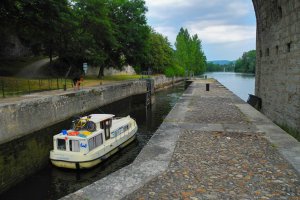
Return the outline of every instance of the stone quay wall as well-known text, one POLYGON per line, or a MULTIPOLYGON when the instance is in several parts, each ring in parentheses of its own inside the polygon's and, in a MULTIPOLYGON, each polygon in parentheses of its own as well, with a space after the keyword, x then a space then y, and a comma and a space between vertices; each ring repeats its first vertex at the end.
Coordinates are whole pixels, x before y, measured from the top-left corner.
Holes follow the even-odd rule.
POLYGON ((163 75, 159 76, 157 76, 153 77, 154 83, 154 89, 156 90, 173 85, 184 80, 182 77, 174 77, 170 78, 163 75))
MULTIPOLYGON (((0 119, 1 123, 0 130, 0 144, 16 139, 65 120, 75 115, 89 111, 133 95, 143 94, 147 92, 147 85, 146 80, 136 80, 134 81, 129 81, 110 85, 106 85, 84 89, 77 91, 72 90, 53 95, 40 93, 34 98, 8 103, 0 104, 0 119)), ((174 84, 183 79, 175 78, 167 78, 164 76, 156 76, 152 82, 155 90, 174 84)))
POLYGON ((42 95, 39 97, 27 100, 23 100, 18 102, 2 104, 0 106, 0 119, 1 123, 0 130, 0 143, 3 143, 52 125, 78 114, 83 113, 95 109, 99 107, 130 96, 145 93, 146 91, 146 81, 142 80, 140 81, 133 81, 122 83, 85 89, 78 91, 68 91, 62 94, 50 95, 42 95))
POLYGON ((283 0, 269 1, 253 0, 257 21, 257 54, 256 77, 256 95, 262 99, 262 112, 268 117, 278 124, 282 126, 299 132, 300 128, 300 14, 300 0, 283 0))

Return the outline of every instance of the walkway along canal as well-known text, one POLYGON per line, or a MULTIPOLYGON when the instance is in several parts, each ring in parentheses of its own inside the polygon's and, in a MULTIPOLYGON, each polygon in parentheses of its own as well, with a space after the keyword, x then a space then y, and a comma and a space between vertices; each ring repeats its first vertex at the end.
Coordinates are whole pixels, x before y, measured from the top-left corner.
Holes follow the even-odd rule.
POLYGON ((133 163, 88 186, 83 188, 72 194, 68 195, 62 199, 129 199, 243 199, 300 199, 300 179, 299 175, 300 169, 300 145, 298 141, 282 130, 263 115, 229 91, 216 81, 210 81, 210 91, 205 91, 205 87, 208 80, 197 80, 187 89, 147 144, 142 150, 133 163))
POLYGON ((131 163, 156 130, 170 110, 174 106, 184 89, 183 84, 155 93, 152 97, 152 101, 155 102, 150 109, 146 110, 144 105, 145 99, 145 95, 132 96, 100 108, 89 112, 90 113, 112 113, 118 116, 124 116, 129 115, 136 119, 139 127, 136 141, 98 166, 90 170, 83 170, 78 173, 76 171, 60 169, 51 166, 49 162, 49 151, 52 147, 52 136, 63 129, 69 126, 72 119, 69 119, 42 130, 6 144, 0 146, 0 155, 10 162, 6 165, 1 163, 2 169, 0 170, 8 176, 14 173, 18 173, 18 166, 28 162, 32 162, 37 165, 42 169, 35 173, 9 190, 0 195, 0 199, 56 199, 75 191, 102 178, 111 173, 131 163))

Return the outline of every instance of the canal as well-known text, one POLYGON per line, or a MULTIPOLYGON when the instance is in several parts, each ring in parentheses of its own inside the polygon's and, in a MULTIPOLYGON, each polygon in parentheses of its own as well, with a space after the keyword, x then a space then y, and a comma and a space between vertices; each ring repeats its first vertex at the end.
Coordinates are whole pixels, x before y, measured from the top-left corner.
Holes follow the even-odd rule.
MULTIPOLYGON (((29 199, 33 200, 48 199, 57 199, 88 185, 104 177, 133 162, 135 158, 148 141, 170 111, 184 91, 184 83, 180 85, 158 92, 153 96, 154 103, 151 108, 145 109, 144 102, 144 96, 131 97, 100 108, 85 114, 94 113, 111 113, 121 117, 129 115, 137 120, 138 128, 137 139, 132 143, 111 157, 101 164, 92 169, 79 171, 60 169, 55 167, 50 164, 48 156, 44 158, 45 162, 41 170, 33 174, 5 192, 0 195, 0 199, 10 200, 29 199)), ((17 154, 24 145, 19 144, 35 143, 39 142, 43 144, 43 149, 32 149, 38 151, 48 151, 52 146, 52 136, 62 129, 69 126, 71 119, 40 131, 33 134, 29 137, 21 139, 18 142, 6 144, 0 148, 0 157, 4 154, 1 150, 11 148, 15 149, 13 153, 17 154)), ((15 155, 18 157, 22 157, 22 155, 15 155)))
POLYGON ((255 78, 254 74, 239 73, 227 72, 213 72, 204 74, 211 78, 213 78, 217 80, 231 91, 242 99, 242 100, 247 101, 249 93, 250 94, 254 94, 255 86, 255 78))

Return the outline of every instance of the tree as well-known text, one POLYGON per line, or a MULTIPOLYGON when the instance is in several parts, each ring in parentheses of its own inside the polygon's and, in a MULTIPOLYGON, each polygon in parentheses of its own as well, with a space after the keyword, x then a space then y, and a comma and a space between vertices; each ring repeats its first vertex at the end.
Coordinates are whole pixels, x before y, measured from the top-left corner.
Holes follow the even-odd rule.
POLYGON ((175 47, 176 47, 175 56, 175 62, 180 66, 184 68, 187 74, 187 75, 196 74, 201 74, 205 71, 206 63, 206 58, 202 48, 201 40, 199 38, 197 34, 191 37, 187 29, 185 29, 181 28, 176 38, 175 47))
POLYGON ((112 58, 109 63, 113 66, 120 66, 123 64, 137 65, 141 65, 145 63, 146 55, 146 49, 148 37, 149 37, 150 29, 147 24, 146 17, 145 15, 147 11, 144 0, 107 0, 109 9, 109 16, 113 25, 113 30, 115 34, 116 39, 118 42, 118 46, 114 49, 111 48, 110 54, 112 58))
POLYGON ((64 49, 66 49, 62 56, 72 63, 81 68, 83 62, 87 62, 92 65, 104 67, 109 56, 108 50, 115 48, 117 42, 113 32, 112 27, 108 13, 109 11, 105 1, 97 0, 75 0, 72 9, 73 25, 69 37, 64 39, 67 44, 64 49))
POLYGON ((244 52, 242 56, 242 57, 237 60, 235 64, 235 72, 250 73, 255 73, 256 59, 256 51, 254 50, 250 50, 252 51, 244 52))
POLYGON ((28 1, 24 0, 19 0, 9 1, 5 0, 1 2, 0 13, 0 21, 1 29, 0 33, 3 37, 1 38, 7 38, 8 35, 12 35, 16 36, 21 40, 24 45, 28 47, 32 50, 34 54, 39 54, 43 51, 47 53, 52 61, 52 56, 58 41, 59 37, 59 26, 62 22, 62 16, 64 12, 67 12, 69 6, 67 0, 43 0, 45 1, 35 0, 28 1))
POLYGON ((152 70, 156 73, 163 73, 167 67, 168 67, 173 65, 173 50, 170 43, 167 38, 163 36, 164 35, 158 33, 153 30, 151 30, 150 36, 148 40, 147 53, 146 65, 152 68, 152 70))

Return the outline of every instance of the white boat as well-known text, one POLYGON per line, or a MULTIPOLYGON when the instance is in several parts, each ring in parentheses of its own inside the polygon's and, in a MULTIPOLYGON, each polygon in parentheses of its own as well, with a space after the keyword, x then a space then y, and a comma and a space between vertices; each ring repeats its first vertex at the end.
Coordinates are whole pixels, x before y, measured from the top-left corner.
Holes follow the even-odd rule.
POLYGON ((134 119, 129 116, 121 118, 114 118, 114 115, 108 114, 91 114, 91 115, 79 118, 78 120, 73 121, 72 128, 69 130, 63 130, 58 134, 53 137, 53 149, 50 153, 50 159, 53 165, 64 168, 77 169, 90 168, 98 164, 127 145, 135 139, 137 130, 137 125, 134 119))

